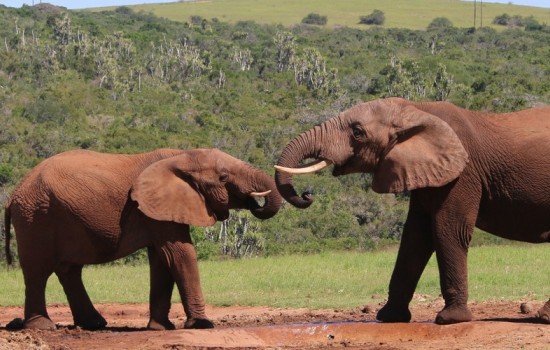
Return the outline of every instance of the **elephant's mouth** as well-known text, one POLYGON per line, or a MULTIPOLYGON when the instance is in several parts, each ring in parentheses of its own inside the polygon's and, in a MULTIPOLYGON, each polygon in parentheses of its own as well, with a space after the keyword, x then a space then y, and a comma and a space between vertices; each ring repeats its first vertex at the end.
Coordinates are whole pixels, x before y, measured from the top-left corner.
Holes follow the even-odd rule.
POLYGON ((346 174, 344 169, 345 168, 337 165, 334 165, 332 173, 333 176, 337 177, 346 174))
POLYGON ((247 209, 251 211, 257 210, 263 208, 263 205, 265 205, 265 200, 261 197, 248 197, 247 200, 247 209))
POLYGON ((215 212, 216 221, 223 221, 229 218, 229 211, 227 210, 220 212, 215 212))
POLYGON ((345 165, 339 166, 335 164, 333 168, 332 175, 336 177, 353 173, 359 172, 361 172, 350 167, 345 165))
MULTIPOLYGON (((233 209, 237 210, 241 209, 248 210, 252 212, 258 211, 263 209, 266 204, 265 198, 261 197, 253 197, 249 196, 238 202, 234 202, 229 204, 229 209, 233 209)), ((215 211, 215 215, 218 221, 222 221, 228 218, 230 214, 229 211, 221 210, 223 211, 215 211)))

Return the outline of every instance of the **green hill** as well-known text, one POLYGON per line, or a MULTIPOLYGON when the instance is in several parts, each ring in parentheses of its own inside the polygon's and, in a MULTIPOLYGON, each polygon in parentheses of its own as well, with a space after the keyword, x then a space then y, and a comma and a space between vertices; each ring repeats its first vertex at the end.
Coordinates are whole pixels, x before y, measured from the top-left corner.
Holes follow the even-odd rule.
MULTIPOLYGON (((132 6, 133 10, 151 12, 158 16, 177 21, 189 21, 190 16, 198 16, 208 19, 216 18, 224 22, 235 23, 239 21, 253 21, 266 24, 281 24, 285 26, 290 26, 301 22, 304 17, 313 12, 328 17, 326 27, 333 28, 342 26, 360 28, 365 28, 359 22, 360 16, 366 16, 376 9, 383 11, 386 19, 382 27, 391 28, 425 29, 435 17, 445 17, 451 21, 455 27, 474 27, 474 3, 458 0, 395 0, 391 1, 383 0, 298 0, 209 0, 207 1, 182 1, 174 3, 156 4, 148 4, 132 6)), ((477 3, 475 27, 486 26, 499 28, 492 23, 495 17, 506 13, 512 16, 528 17, 533 16, 538 22, 550 24, 550 9, 524 6, 512 5, 513 1, 507 4, 483 3, 482 8, 479 0, 477 3)))

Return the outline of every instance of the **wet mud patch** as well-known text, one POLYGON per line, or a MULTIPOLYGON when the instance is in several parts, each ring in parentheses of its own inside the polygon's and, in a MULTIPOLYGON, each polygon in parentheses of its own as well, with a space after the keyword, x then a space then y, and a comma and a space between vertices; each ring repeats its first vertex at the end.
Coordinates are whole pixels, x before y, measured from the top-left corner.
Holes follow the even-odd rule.
MULTIPOLYGON (((440 307, 440 303, 417 304, 412 307, 413 323, 384 324, 374 321, 378 305, 365 305, 352 309, 336 310, 282 309, 263 307, 207 307, 207 313, 216 325, 216 329, 202 330, 148 331, 144 328, 148 319, 148 306, 141 304, 105 304, 96 306, 109 323, 105 330, 90 332, 73 326, 69 307, 62 305, 49 305, 49 312, 57 327, 56 331, 37 331, 31 330, 9 331, 4 327, 12 320, 23 315, 23 309, 18 307, 0 308, 0 349, 200 349, 322 349, 337 348, 360 349, 528 349, 550 349, 550 325, 536 323, 531 313, 522 312, 519 302, 498 302, 470 303, 475 320, 471 322, 445 326, 434 325, 432 321, 440 307)), ((181 306, 175 304, 170 317, 180 328, 185 318, 181 306)), ((532 308, 535 312, 543 303, 533 302, 532 308)))

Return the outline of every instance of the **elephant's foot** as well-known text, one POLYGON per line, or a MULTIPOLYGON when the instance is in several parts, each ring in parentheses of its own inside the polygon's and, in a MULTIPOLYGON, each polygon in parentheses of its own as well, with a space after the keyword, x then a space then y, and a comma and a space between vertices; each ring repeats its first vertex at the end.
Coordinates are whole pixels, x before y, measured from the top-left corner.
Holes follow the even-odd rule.
POLYGON ((400 322, 410 322, 411 318, 411 313, 408 308, 408 306, 398 306, 389 302, 379 310, 376 317, 379 321, 391 323, 400 322))
POLYGON ((21 318, 16 318, 11 321, 5 326, 7 330, 20 330, 24 328, 25 321, 21 318))
POLYGON ((74 324, 79 327, 86 330, 96 330, 104 328, 107 324, 107 321, 98 313, 92 317, 84 318, 74 319, 74 324))
POLYGON ((188 318, 184 325, 185 330, 186 329, 205 329, 214 328, 214 324, 209 320, 205 318, 188 318))
POLYGON ((40 315, 34 315, 36 316, 32 316, 24 321, 23 328, 28 329, 53 330, 57 329, 56 328, 55 324, 47 317, 40 315))
POLYGON ((545 304, 542 308, 538 310, 535 316, 543 323, 550 324, 550 300, 545 303, 545 304))
POLYGON ((474 318, 471 312, 466 305, 460 305, 458 306, 447 306, 441 311, 437 315, 435 321, 436 324, 444 325, 470 321, 474 318))
POLYGON ((149 330, 173 330, 176 328, 174 324, 170 321, 167 319, 163 321, 153 320, 155 319, 150 319, 148 324, 147 327, 149 330))

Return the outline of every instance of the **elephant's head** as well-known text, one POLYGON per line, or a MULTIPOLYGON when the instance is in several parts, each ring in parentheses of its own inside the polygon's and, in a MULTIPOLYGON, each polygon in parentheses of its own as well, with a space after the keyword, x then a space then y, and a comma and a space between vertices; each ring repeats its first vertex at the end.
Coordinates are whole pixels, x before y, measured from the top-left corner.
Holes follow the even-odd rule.
POLYGON ((242 161, 216 149, 197 149, 182 152, 181 154, 154 162, 142 171, 134 183, 131 192, 131 198, 138 203, 140 210, 147 216, 156 220, 176 222, 200 226, 208 226, 228 218, 230 209, 249 209, 255 217, 262 219, 268 219, 277 213, 281 204, 281 198, 276 188, 273 178, 261 171, 242 161), (256 199, 262 197, 264 201, 263 206, 259 204, 256 199))
POLYGON ((277 165, 276 182, 280 193, 291 204, 300 208, 307 208, 312 202, 312 198, 307 192, 299 196, 292 185, 292 174, 309 173, 334 164, 333 175, 338 176, 353 173, 373 173, 372 187, 376 192, 385 193, 390 192, 394 193, 425 187, 436 187, 444 185, 457 178, 468 161, 468 155, 457 135, 449 125, 438 117, 417 108, 411 103, 403 99, 391 98, 356 105, 337 116, 301 134, 291 141, 283 150, 277 165), (316 159, 311 164, 304 166, 299 165, 308 158, 316 159))

